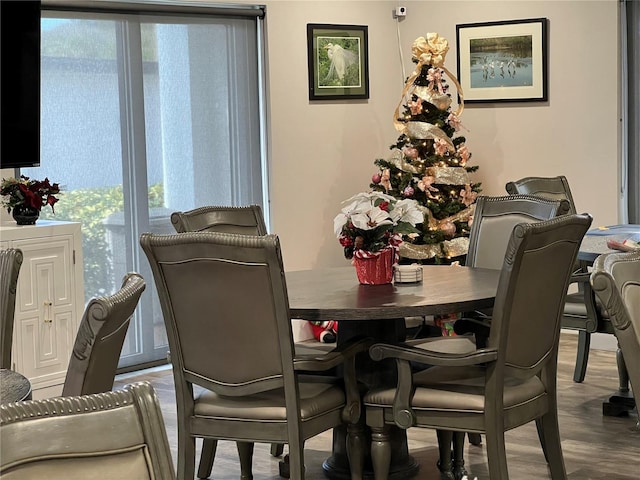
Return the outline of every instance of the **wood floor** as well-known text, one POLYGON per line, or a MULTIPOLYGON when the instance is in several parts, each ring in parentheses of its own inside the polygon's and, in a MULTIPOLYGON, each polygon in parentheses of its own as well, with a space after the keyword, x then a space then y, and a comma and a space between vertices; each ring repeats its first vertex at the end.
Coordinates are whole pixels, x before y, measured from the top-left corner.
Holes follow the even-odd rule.
MULTIPOLYGON (((585 383, 577 384, 572 381, 577 336, 570 333, 563 333, 560 346, 558 390, 559 394, 559 419, 563 450, 568 479, 574 480, 640 480, 640 432, 632 430, 637 420, 636 412, 627 417, 603 417, 601 403, 617 390, 617 374, 614 351, 591 350, 585 383)), ((511 480, 550 479, 534 426, 529 424, 506 433, 506 447, 511 480)), ((116 380, 116 389, 126 384, 145 380, 151 382, 159 395, 176 466, 176 416, 173 380, 170 369, 165 368, 119 376, 116 380)), ((436 465, 437 447, 435 431, 415 428, 408 432, 410 452, 420 464, 420 470, 416 479, 439 479, 436 465)), ((327 433, 307 441, 305 450, 306 480, 325 479, 321 464, 330 452, 331 436, 327 433)), ((217 480, 237 480, 240 476, 235 443, 226 441, 219 444, 211 478, 217 480)), ((269 455, 269 445, 256 444, 253 467, 255 480, 278 480, 278 459, 269 455)), ((467 445, 465 455, 469 478, 489 479, 484 446, 467 445)))

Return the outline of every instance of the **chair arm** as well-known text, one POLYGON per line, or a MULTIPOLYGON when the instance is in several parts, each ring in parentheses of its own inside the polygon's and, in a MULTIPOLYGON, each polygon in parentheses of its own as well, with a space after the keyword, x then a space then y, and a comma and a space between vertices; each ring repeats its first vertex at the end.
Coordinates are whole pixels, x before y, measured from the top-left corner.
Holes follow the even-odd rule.
POLYGON ((367 351, 373 343, 373 339, 359 337, 344 343, 328 352, 319 352, 318 354, 298 355, 293 359, 294 366, 294 370, 299 371, 325 371, 340 365, 350 358, 354 357, 359 353, 367 351))
POLYGON ((398 359, 437 366, 464 366, 477 365, 495 361, 497 358, 497 349, 493 348, 484 348, 466 353, 453 353, 437 352, 418 348, 404 344, 390 344, 376 343, 369 349, 369 353, 372 359, 378 361, 388 358, 398 359))
POLYGON ((476 318, 462 317, 454 322, 454 332, 459 335, 467 333, 472 333, 474 334, 488 337, 489 335, 491 324, 491 318, 488 317, 480 319, 476 318))
POLYGON ((590 272, 575 272, 571 274, 570 279, 570 283, 577 283, 581 284, 585 283, 588 284, 590 280, 590 272))
POLYGON ((342 418, 344 422, 355 424, 360 419, 362 407, 361 404, 361 397, 356 374, 356 364, 355 366, 356 355, 367 351, 373 343, 373 339, 369 338, 356 337, 338 346, 329 352, 318 355, 299 355, 294 358, 294 370, 312 372, 325 371, 340 365, 343 365, 343 377, 346 399, 345 406, 342 412, 342 418))

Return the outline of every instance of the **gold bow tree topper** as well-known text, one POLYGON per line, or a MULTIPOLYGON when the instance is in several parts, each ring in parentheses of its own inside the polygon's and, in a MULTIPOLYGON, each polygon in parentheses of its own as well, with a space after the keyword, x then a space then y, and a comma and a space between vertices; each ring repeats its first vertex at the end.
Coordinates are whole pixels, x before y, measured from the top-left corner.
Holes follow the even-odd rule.
POLYGON ((424 37, 418 37, 412 45, 412 60, 417 66, 405 83, 399 104, 394 113, 394 126, 400 133, 397 142, 390 146, 391 152, 387 158, 374 160, 379 171, 372 176, 371 189, 402 199, 415 199, 424 213, 424 222, 417 226, 420 231, 405 238, 400 248, 400 256, 408 259, 439 263, 450 261, 467 253, 469 232, 476 198, 480 191, 480 183, 472 182, 471 175, 479 167, 469 165, 471 154, 466 145, 466 138, 458 133, 463 129, 460 119, 463 109, 463 92, 456 78, 444 65, 449 46, 447 40, 436 33, 429 33, 424 37), (454 104, 448 81, 456 87, 457 100, 454 104))

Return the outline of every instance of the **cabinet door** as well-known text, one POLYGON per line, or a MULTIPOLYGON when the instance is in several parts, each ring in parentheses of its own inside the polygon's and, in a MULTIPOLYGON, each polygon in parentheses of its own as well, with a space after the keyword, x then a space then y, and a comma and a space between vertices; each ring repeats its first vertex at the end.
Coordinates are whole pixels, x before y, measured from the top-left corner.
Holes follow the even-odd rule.
POLYGON ((14 332, 15 336, 14 352, 17 370, 31 380, 33 390, 63 383, 76 332, 74 277, 73 241, 72 235, 62 235, 41 239, 17 240, 12 244, 23 251, 24 259, 20 273, 17 294, 14 332))

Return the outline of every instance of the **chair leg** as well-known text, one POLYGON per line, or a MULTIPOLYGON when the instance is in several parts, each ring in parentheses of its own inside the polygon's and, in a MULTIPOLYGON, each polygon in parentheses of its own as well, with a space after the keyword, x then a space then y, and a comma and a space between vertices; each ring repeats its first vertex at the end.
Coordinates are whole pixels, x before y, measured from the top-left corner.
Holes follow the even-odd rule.
POLYGON ((542 418, 538 418, 535 420, 538 437, 544 454, 545 459, 549 464, 549 459, 547 451, 547 446, 545 442, 544 434, 543 429, 544 427, 542 423, 542 418))
POLYGON ((538 430, 542 435, 541 442, 550 470, 552 480, 566 480, 567 476, 563 459, 558 423, 557 411, 554 405, 548 413, 539 419, 540 427, 538 430))
POLYGON ((304 444, 302 443, 295 448, 290 442, 289 447, 289 454, 288 454, 290 478, 296 480, 301 480, 305 478, 304 455, 304 444))
POLYGON ((477 446, 481 445, 482 443, 482 438, 480 433, 475 433, 469 432, 468 435, 469 441, 472 445, 477 446))
POLYGON ((178 441, 177 464, 177 480, 192 480, 195 475, 195 449, 196 443, 195 438, 188 434, 184 429, 179 427, 178 430, 178 441))
POLYGON ((254 447, 254 442, 241 442, 236 442, 240 460, 241 474, 241 480, 253 480, 252 471, 252 462, 254 447))
POLYGON ((508 480, 509 478, 506 457, 504 429, 503 422, 487 418, 487 429, 485 437, 487 457, 489 469, 489 478, 493 479, 508 480))
POLYGON ((441 430, 436 430, 439 450, 439 459, 437 463, 438 470, 440 471, 440 476, 441 480, 454 480, 454 476, 452 470, 452 455, 453 431, 447 430, 441 430))
POLYGON ((270 451, 272 456, 274 457, 278 457, 282 455, 284 450, 284 444, 272 443, 270 451))
POLYGON ((629 392, 629 376, 625 361, 623 356, 622 351, 618 345, 616 353, 616 357, 618 373, 619 385, 619 391, 621 394, 625 394, 629 392))
POLYGON ((203 438, 200 462, 199 465, 197 476, 200 479, 204 479, 208 478, 211 474, 216 451, 217 445, 217 440, 212 439, 208 438, 203 438))
POLYGON ((586 373, 589 354, 591 334, 583 330, 579 330, 578 335, 578 345, 576 357, 576 362, 574 372, 573 381, 577 383, 583 383, 586 373))
POLYGON ((374 474, 374 480, 388 480, 391 460, 391 450, 389 429, 388 425, 381 428, 377 427, 371 427, 371 456, 374 474))
POLYGON ((452 470, 455 480, 461 480, 467 476, 467 472, 464 466, 464 442, 466 434, 465 432, 454 432, 453 435, 452 470))

